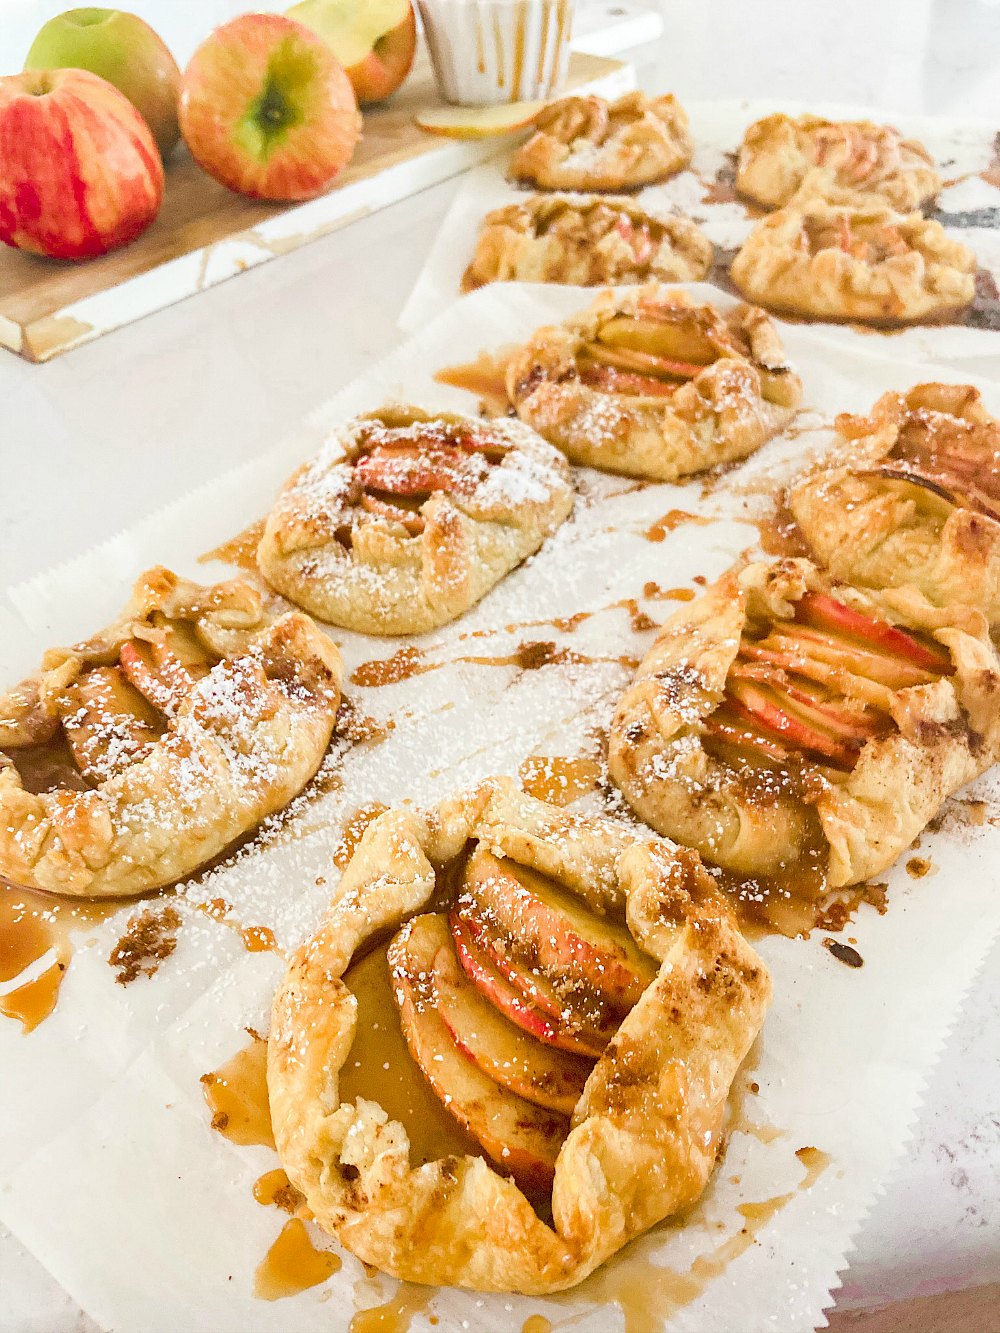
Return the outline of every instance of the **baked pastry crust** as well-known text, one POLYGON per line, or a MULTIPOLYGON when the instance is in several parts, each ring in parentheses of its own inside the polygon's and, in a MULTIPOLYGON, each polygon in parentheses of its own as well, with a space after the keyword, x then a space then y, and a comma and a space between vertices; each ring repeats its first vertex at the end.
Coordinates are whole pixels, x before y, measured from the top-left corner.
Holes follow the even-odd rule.
POLYGON ((46 653, 40 671, 0 698, 0 819, 0 875, 18 884, 68 895, 130 896, 158 888, 191 874, 294 797, 317 770, 331 737, 340 700, 341 665, 338 650, 306 616, 294 612, 275 619, 265 612, 258 592, 238 581, 203 588, 159 567, 142 574, 121 617, 88 641, 46 653), (26 789, 12 755, 54 742, 62 733, 69 737, 88 781, 37 792, 26 789), (135 661, 154 663, 145 696, 126 680, 124 663, 136 680, 135 661))
POLYGON ((835 422, 842 444, 821 466, 789 490, 787 505, 812 554, 838 578, 876 588, 911 584, 936 605, 966 604, 980 609, 995 629, 1000 623, 1000 423, 985 410, 979 392, 972 386, 931 383, 915 386, 904 394, 891 392, 880 397, 869 418, 842 414, 835 422))
POLYGON ((903 138, 895 128, 866 121, 832 121, 808 114, 796 118, 779 113, 754 122, 745 133, 738 155, 736 187, 743 196, 768 209, 783 207, 792 199, 810 173, 821 171, 829 189, 877 194, 891 208, 909 213, 940 190, 942 182, 925 147, 917 141, 903 138))
POLYGON ((637 284, 651 280, 675 282, 699 281, 707 274, 713 259, 713 246, 694 223, 684 217, 656 217, 628 199, 603 196, 537 195, 488 213, 483 222, 474 256, 463 277, 462 290, 467 292, 494 281, 551 282, 584 286, 637 284))
POLYGON ((268 518, 257 555, 259 570, 273 587, 320 619, 361 632, 388 635, 426 632, 457 618, 541 545, 572 511, 573 492, 564 458, 519 421, 486 422, 451 414, 432 415, 411 407, 392 407, 354 419, 334 435, 320 454, 289 478, 268 518))
POLYGON ((641 92, 632 92, 610 103, 597 95, 567 97, 548 104, 535 117, 533 134, 515 152, 507 172, 510 180, 550 190, 607 191, 636 188, 666 179, 689 165, 693 151, 686 112, 672 94, 650 99, 641 92))
POLYGON ((508 395, 520 418, 564 452, 572 462, 632 476, 668 481, 748 456, 784 427, 801 399, 801 380, 786 360, 775 325, 762 310, 744 304, 724 313, 681 292, 654 285, 601 294, 584 312, 560 325, 541 328, 509 361, 506 373, 508 395), (641 347, 661 349, 662 362, 641 347))
POLYGON ((770 995, 770 977, 695 854, 606 819, 578 817, 522 794, 507 780, 495 780, 428 813, 389 811, 367 829, 317 933, 294 954, 274 1002, 268 1054, 268 1081, 275 1138, 283 1166, 318 1223, 364 1261, 405 1280, 538 1295, 572 1286, 644 1229, 692 1204, 705 1187, 720 1147, 725 1102, 731 1082, 763 1022, 770 995), (459 854, 470 838, 484 842, 494 853, 549 875, 597 909, 624 911, 632 936, 662 965, 590 1074, 555 1165, 551 1227, 542 1222, 518 1187, 477 1156, 450 1157, 410 1168, 406 1131, 371 1100, 340 1104, 337 1081, 354 1039, 356 1003, 340 979, 358 948, 428 906, 440 868, 459 854))
POLYGON ((817 858, 829 887, 844 887, 884 871, 933 817, 945 798, 994 762, 1000 740, 1000 667, 982 616, 966 608, 936 609, 912 589, 892 589, 878 597, 835 584, 808 560, 788 559, 731 571, 666 623, 617 709, 610 731, 609 772, 634 810, 656 830, 698 850, 706 858, 738 874, 778 878, 810 857, 817 858), (803 762, 792 780, 769 768, 762 773, 735 764, 706 747, 707 725, 722 702, 744 633, 760 623, 790 619, 804 593, 831 590, 839 601, 856 610, 929 635, 948 651, 955 673, 921 685, 891 691, 882 697, 894 726, 863 745, 852 771, 837 776, 815 763, 803 762))
POLYGON ((880 207, 854 207, 806 197, 758 223, 734 259, 730 273, 735 284, 748 297, 773 310, 827 320, 859 320, 890 324, 909 323, 958 311, 970 303, 975 295, 976 258, 972 251, 946 233, 942 226, 915 213, 905 216, 880 207))

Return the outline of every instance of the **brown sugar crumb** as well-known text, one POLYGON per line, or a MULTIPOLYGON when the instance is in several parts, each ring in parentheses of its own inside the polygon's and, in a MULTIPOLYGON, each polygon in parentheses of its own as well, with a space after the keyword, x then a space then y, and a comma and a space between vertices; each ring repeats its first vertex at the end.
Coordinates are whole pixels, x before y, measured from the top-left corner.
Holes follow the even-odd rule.
POLYGON ((828 937, 821 941, 831 954, 839 961, 852 968, 860 968, 864 963, 864 959, 855 948, 828 937))
POLYGON ((906 869, 908 874, 915 879, 919 879, 924 877, 932 871, 933 865, 929 858, 915 856, 910 858, 906 863, 906 869))
POLYGON ((382 724, 364 713, 353 699, 343 696, 337 713, 336 735, 352 744, 378 744, 385 740, 396 725, 390 720, 382 724))
POLYGON ((126 930, 109 955, 109 965, 117 971, 116 980, 120 985, 128 985, 140 975, 153 977, 161 963, 173 953, 177 944, 177 933, 181 924, 181 917, 175 906, 167 904, 158 910, 151 908, 129 918, 126 930))

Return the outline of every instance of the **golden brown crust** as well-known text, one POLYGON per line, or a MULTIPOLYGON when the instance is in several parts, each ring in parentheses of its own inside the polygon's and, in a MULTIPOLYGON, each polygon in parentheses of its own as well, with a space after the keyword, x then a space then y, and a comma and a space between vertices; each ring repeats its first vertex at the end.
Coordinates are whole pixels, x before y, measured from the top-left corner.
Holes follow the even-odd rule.
POLYGON ((19 884, 69 895, 122 896, 144 893, 189 875, 294 797, 318 768, 332 733, 340 697, 341 665, 337 648, 302 614, 268 617, 255 590, 237 581, 203 588, 158 567, 141 577, 121 618, 86 642, 47 653, 40 672, 0 698, 0 743, 9 754, 0 755, 0 875, 19 884), (25 787, 15 762, 26 748, 56 741, 62 732, 78 744, 77 763, 87 780, 35 793, 25 787), (119 658, 180 645, 191 670, 168 653, 171 668, 148 689, 156 705, 125 680, 119 658))
POLYGON ((508 170, 509 179, 549 190, 607 191, 635 188, 664 180, 689 165, 693 149, 686 113, 672 94, 650 99, 640 92, 632 92, 611 103, 595 95, 567 97, 547 105, 536 115, 534 132, 514 154, 508 170))
POLYGON ((711 268, 713 247, 695 224, 684 217, 656 217, 628 199, 600 196, 537 195, 491 212, 484 219, 473 258, 463 277, 462 290, 467 292, 494 281, 550 282, 586 286, 635 284, 651 280, 677 282, 700 281, 711 268))
POLYGON ((731 275, 735 284, 749 298, 773 310, 829 320, 861 320, 894 325, 957 312, 974 298, 976 258, 970 249, 947 235, 942 226, 915 213, 905 216, 881 207, 858 207, 828 203, 811 196, 797 200, 757 224, 733 261, 731 275))
POLYGON ((825 179, 825 190, 848 191, 876 194, 891 208, 909 213, 940 190, 942 182, 927 151, 918 141, 904 139, 895 128, 866 121, 830 121, 810 114, 794 118, 781 113, 758 120, 747 129, 739 151, 736 182, 739 193, 765 208, 781 208, 791 200, 809 174, 819 171, 825 179))
POLYGON ((618 707, 611 726, 609 756, 610 774, 636 812, 657 831, 695 848, 705 857, 741 875, 782 876, 790 865, 817 853, 831 887, 841 887, 882 872, 927 824, 947 796, 993 763, 1000 740, 1000 668, 982 617, 965 609, 937 610, 910 589, 893 590, 876 599, 842 584, 835 587, 836 598, 855 609, 931 635, 949 651, 955 674, 925 685, 893 691, 888 706, 894 725, 891 733, 866 742, 854 770, 834 782, 820 768, 805 763, 794 781, 759 775, 753 779, 704 746, 705 724, 721 703, 744 628, 762 614, 789 618, 803 593, 831 588, 830 579, 807 560, 790 559, 729 572, 699 598, 667 621, 618 707))
POLYGON ((627 291, 605 291, 583 313, 561 325, 541 328, 507 365, 507 391, 520 417, 575 462, 627 475, 668 481, 750 455, 787 424, 801 398, 801 380, 785 359, 776 328, 762 310, 744 305, 724 314, 679 292, 652 284, 627 291), (615 364, 653 364, 657 358, 635 348, 643 344, 665 348, 668 355, 661 382, 646 383, 648 376, 614 368, 615 364), (672 381, 670 365, 681 367, 672 381), (605 380, 591 376, 597 368, 605 380))
POLYGON ((518 421, 486 421, 401 407, 384 409, 349 422, 318 456, 290 477, 268 518, 257 555, 260 571, 273 587, 320 619, 371 634, 421 633, 453 620, 482 597, 541 544, 568 516, 574 503, 568 468, 559 453, 518 421), (410 509, 398 509, 399 500, 364 481, 373 458, 381 453, 385 487, 392 488, 405 467, 384 460, 392 450, 410 450, 430 459, 437 444, 456 458, 436 474, 432 465, 418 495, 409 494, 410 509), (452 444, 463 432, 487 447, 463 451, 452 444))
POLYGON ((842 443, 831 458, 788 491, 788 506, 812 553, 839 578, 876 588, 911 584, 936 605, 969 605, 980 609, 994 628, 1000 624, 1000 500, 993 480, 1000 470, 1000 424, 985 411, 979 392, 970 386, 931 383, 916 386, 904 394, 888 392, 877 401, 870 417, 839 416, 836 423, 842 443))
POLYGON ((607 820, 574 816, 522 795, 508 780, 496 780, 428 816, 391 811, 368 828, 318 933, 295 953, 274 1004, 267 1065, 272 1117, 281 1162, 318 1222, 363 1260, 405 1280, 536 1294, 572 1286, 632 1238, 698 1198, 715 1163, 728 1087, 761 1026, 771 992, 766 967, 744 940, 695 854, 656 839, 646 840, 607 820), (557 878, 595 903, 625 902, 627 923, 638 944, 662 963, 657 976, 624 1021, 585 1085, 555 1167, 552 1228, 541 1221, 518 1188, 477 1157, 452 1157, 410 1169, 406 1133, 374 1103, 340 1104, 337 1079, 354 1039, 354 1001, 340 979, 359 945, 427 905, 438 869, 471 838, 557 878))

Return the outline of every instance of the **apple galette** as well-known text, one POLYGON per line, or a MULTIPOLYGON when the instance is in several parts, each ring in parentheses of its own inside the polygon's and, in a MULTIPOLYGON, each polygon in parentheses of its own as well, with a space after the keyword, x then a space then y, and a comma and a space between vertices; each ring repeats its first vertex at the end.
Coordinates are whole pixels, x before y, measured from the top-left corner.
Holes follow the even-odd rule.
POLYGON ((710 305, 697 303, 684 293, 653 285, 601 294, 585 312, 561 325, 542 328, 507 362, 507 393, 520 418, 564 452, 572 462, 632 476, 668 481, 750 455, 789 421, 801 397, 801 380, 787 362, 775 326, 763 311, 743 304, 724 313, 710 305))
POLYGON ((932 383, 916 386, 904 394, 887 392, 875 405, 870 417, 840 415, 835 424, 843 445, 823 465, 789 490, 788 508, 812 553, 837 577, 877 588, 910 584, 938 605, 963 604, 977 606, 994 626, 1000 624, 1000 423, 985 411, 979 392, 970 386, 932 383))
POLYGON ((808 174, 819 171, 832 189, 876 194, 895 210, 909 213, 938 192, 942 184, 929 153, 918 141, 904 139, 896 128, 865 121, 830 121, 810 114, 794 118, 778 113, 755 122, 746 131, 738 155, 736 187, 743 196, 768 209, 781 208, 798 192, 808 174))
POLYGON ((267 520, 257 556, 260 571, 274 588, 313 614, 333 624, 373 634, 423 633, 454 619, 482 597, 541 544, 570 514, 574 499, 567 466, 560 454, 525 425, 512 420, 488 422, 456 415, 431 415, 411 407, 392 407, 357 418, 336 433, 321 453, 290 478, 267 520))
POLYGON ((514 154, 507 172, 510 180, 550 190, 608 191, 636 188, 664 180, 689 165, 693 150, 687 116, 679 102, 670 94, 651 99, 641 92, 630 93, 611 103, 597 95, 571 96, 548 104, 535 116, 533 132, 514 154))
POLYGON ((507 780, 495 780, 429 814, 392 810, 368 827, 318 932, 295 953, 274 1003, 267 1062, 274 1138, 285 1170, 318 1223, 366 1263, 408 1281, 537 1294, 572 1286, 639 1233, 695 1203, 721 1151, 724 1108, 732 1080, 762 1025, 771 994, 767 969, 739 932, 729 908, 696 854, 607 819, 581 817, 524 795, 507 780))
POLYGON ((473 259, 463 276, 462 291, 469 291, 495 281, 550 282, 585 286, 634 284, 652 280, 677 282, 698 281, 707 274, 713 259, 712 245, 693 222, 677 216, 656 217, 625 198, 536 194, 524 202, 510 204, 485 216, 473 259))
POLYGON ((877 598, 833 581, 807 560, 791 559, 730 572, 666 623, 616 710, 610 737, 610 773, 632 807, 647 823, 736 874, 775 878, 809 897, 881 873, 926 825, 948 795, 993 763, 1000 740, 1000 668, 982 615, 968 608, 936 609, 912 589, 889 590, 877 598))
POLYGON ((270 618, 255 590, 237 581, 203 588, 158 567, 141 576, 121 617, 88 641, 46 653, 40 671, 0 698, 0 876, 14 883, 64 894, 98 897, 141 894, 193 873, 297 795, 317 770, 330 740, 340 700, 341 663, 337 648, 300 612, 270 618))
POLYGON ((948 236, 941 224, 916 214, 906 216, 884 209, 832 204, 812 198, 774 213, 757 224, 733 260, 731 278, 745 296, 773 310, 828 320, 857 320, 893 324, 952 314, 970 304, 975 294, 976 256, 964 244, 948 236))

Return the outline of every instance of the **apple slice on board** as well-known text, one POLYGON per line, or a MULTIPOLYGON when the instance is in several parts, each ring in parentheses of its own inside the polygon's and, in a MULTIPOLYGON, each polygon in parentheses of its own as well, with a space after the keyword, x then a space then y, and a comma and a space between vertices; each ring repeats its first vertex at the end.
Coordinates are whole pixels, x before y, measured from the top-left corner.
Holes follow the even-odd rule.
POLYGON ((533 1039, 499 1013, 469 980, 457 961, 450 933, 443 917, 435 919, 442 941, 434 960, 433 982, 438 1012, 458 1048, 493 1080, 537 1105, 569 1115, 578 1101, 592 1066, 589 1061, 533 1039))
POLYGON ((490 950, 487 941, 488 933, 483 922, 464 912, 452 912, 450 922, 455 948, 460 964, 471 982, 484 997, 512 1022, 537 1040, 566 1051, 597 1059, 613 1033, 598 1036, 575 1018, 568 1003, 560 1000, 550 990, 543 999, 540 979, 537 985, 532 974, 519 972, 505 959, 506 969, 500 966, 501 953, 490 950))
POLYGON ((404 1035, 411 1054, 434 1091, 451 1115, 474 1137, 498 1166, 509 1172, 523 1189, 537 1193, 551 1188, 557 1156, 570 1125, 566 1117, 540 1107, 494 1082, 458 1049, 436 1008, 432 979, 435 957, 441 945, 441 931, 433 914, 414 917, 394 938, 387 953, 404 1035))
POLYGON ((545 103, 541 101, 524 101, 484 107, 441 106, 428 108, 416 114, 415 121, 419 128, 429 133, 461 139, 479 139, 510 134, 528 127, 545 103))
POLYGON ((468 861, 463 891, 477 903, 488 924, 495 924, 511 947, 511 955, 523 955, 553 980, 586 986, 606 998, 609 1005, 631 1008, 657 973, 654 961, 640 950, 624 926, 591 913, 570 894, 550 880, 508 859, 501 860, 480 846, 468 861))

